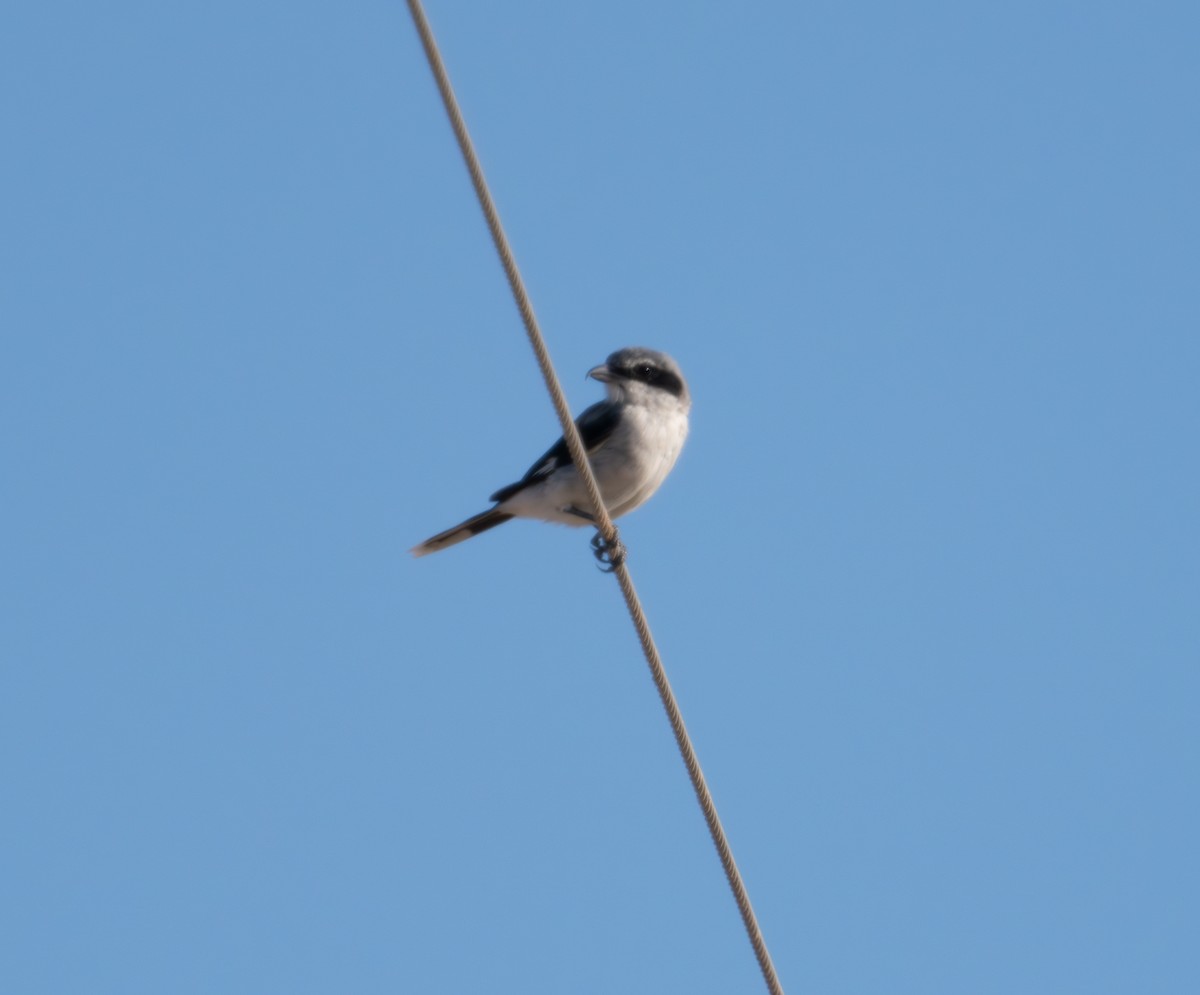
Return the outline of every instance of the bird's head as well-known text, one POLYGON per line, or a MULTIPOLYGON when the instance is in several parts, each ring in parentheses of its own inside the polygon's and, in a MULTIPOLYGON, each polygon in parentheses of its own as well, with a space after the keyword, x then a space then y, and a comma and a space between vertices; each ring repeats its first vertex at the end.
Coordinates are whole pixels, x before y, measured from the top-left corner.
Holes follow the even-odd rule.
POLYGON ((672 358, 664 353, 641 347, 628 347, 612 353, 604 363, 588 371, 588 376, 604 383, 611 401, 640 403, 679 405, 686 409, 690 406, 690 396, 686 382, 678 365, 672 358))

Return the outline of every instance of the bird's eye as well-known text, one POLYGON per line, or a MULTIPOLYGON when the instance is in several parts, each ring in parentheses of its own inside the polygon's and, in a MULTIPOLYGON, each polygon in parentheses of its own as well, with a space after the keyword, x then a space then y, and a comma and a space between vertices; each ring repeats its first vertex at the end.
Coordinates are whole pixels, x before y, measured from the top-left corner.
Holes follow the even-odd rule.
POLYGON ((656 368, 648 364, 644 364, 637 369, 638 378, 643 380, 648 383, 652 383, 658 378, 659 372, 656 368))

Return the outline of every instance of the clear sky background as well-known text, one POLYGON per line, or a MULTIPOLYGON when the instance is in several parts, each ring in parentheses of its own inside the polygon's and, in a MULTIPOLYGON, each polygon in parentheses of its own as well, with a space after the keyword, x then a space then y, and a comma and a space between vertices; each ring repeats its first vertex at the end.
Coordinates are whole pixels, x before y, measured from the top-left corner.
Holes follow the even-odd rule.
MULTIPOLYGON (((666 487, 622 525, 636 579, 786 990, 802 993, 1190 993, 1200 990, 1200 735, 1200 301, 1200 9, 1192 2, 430 4, 428 9, 574 409, 601 396, 583 373, 617 347, 642 343, 676 355, 695 394, 691 440, 666 487)), ((430 559, 411 560, 408 547, 486 506, 486 495, 520 475, 559 432, 402 2, 98 2, 9 4, 0 33, 0 264, 3 626, 0 701, 0 990, 13 993, 754 993, 762 984, 614 582, 596 571, 584 532, 518 522, 430 559)))

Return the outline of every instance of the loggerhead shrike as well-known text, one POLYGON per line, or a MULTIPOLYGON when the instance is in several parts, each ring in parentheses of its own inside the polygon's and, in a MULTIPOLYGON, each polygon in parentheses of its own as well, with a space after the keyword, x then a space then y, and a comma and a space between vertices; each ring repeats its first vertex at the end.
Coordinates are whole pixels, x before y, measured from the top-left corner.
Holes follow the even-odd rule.
MULTIPOLYGON (((663 353, 635 346, 612 353, 605 363, 590 370, 588 376, 606 384, 607 398, 586 409, 576 423, 607 509, 614 519, 643 504, 659 487, 674 466, 688 433, 689 392, 677 362, 663 353)), ((410 551, 417 557, 437 552, 515 518, 529 518, 575 526, 594 524, 589 498, 562 437, 530 469, 522 479, 498 490, 490 498, 497 505, 425 541, 410 551)), ((592 543, 601 562, 618 562, 622 552, 609 550, 598 537, 592 543)))

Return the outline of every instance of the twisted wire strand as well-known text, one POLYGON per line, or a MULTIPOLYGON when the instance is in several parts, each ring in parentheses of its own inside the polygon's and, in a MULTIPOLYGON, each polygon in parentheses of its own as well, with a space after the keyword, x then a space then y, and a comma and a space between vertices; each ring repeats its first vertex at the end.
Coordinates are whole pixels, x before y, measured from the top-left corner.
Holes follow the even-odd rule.
POLYGON ((501 222, 431 29, 419 0, 409 0, 409 7, 494 243, 533 350, 562 427, 565 441, 594 509, 596 525, 607 543, 614 544, 618 537, 617 530, 604 504, 584 446, 550 357, 532 305, 501 222))
POLYGON ((713 842, 716 849, 768 990, 773 995, 783 995, 783 990, 724 830, 685 725, 683 718, 628 570, 622 564, 616 570, 617 578, 655 683, 713 842))
MULTIPOLYGON (((541 330, 490 193, 435 40, 420 0, 408 0, 408 5, 521 317, 563 430, 564 438, 594 508, 597 528, 610 547, 617 544, 619 535, 606 507, 543 338, 541 330)), ((614 571, 698 801, 770 995, 783 995, 783 991, 688 733, 639 598, 623 558, 614 571)))

